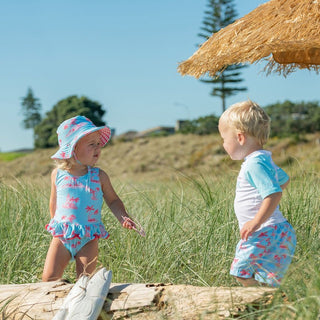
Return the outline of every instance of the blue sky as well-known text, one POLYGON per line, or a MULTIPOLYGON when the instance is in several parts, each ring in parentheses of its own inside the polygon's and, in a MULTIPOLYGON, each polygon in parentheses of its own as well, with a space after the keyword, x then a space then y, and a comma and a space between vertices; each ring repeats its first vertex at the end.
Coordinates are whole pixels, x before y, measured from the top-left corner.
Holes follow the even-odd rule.
MULTIPOLYGON (((104 119, 109 126, 116 129, 116 135, 131 130, 141 131, 159 125, 174 126, 177 119, 192 119, 210 114, 221 115, 221 100, 209 95, 211 87, 189 76, 183 77, 177 72, 178 63, 186 59, 196 51, 196 45, 204 41, 197 36, 203 21, 207 0, 163 0, 159 1, 145 0, 94 0, 90 1, 78 0, 18 0, 14 1, 0 0, 0 39, 1 43, 0 58, 0 111, 0 152, 33 147, 33 132, 22 128, 21 98, 25 96, 29 87, 40 100, 43 115, 48 111, 60 100, 70 95, 86 96, 101 103, 107 111, 104 119)), ((278 75, 266 76, 262 71, 265 64, 259 63, 244 70, 242 76, 246 81, 242 83, 249 90, 227 99, 227 105, 250 98, 263 106, 288 99, 294 101, 320 101, 319 76, 315 72, 298 71, 285 78, 278 75)), ((240 17, 267 1, 263 0, 235 0, 236 9, 240 17)))

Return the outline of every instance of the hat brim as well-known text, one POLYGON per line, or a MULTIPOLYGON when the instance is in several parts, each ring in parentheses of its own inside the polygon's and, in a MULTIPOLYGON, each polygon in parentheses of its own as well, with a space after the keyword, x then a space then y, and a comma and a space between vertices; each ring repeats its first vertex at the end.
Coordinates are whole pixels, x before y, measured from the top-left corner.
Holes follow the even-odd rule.
POLYGON ((109 127, 105 126, 101 127, 97 127, 86 130, 82 132, 81 133, 77 138, 73 140, 71 144, 68 144, 60 147, 58 151, 50 158, 55 159, 59 159, 61 160, 68 159, 72 158, 73 154, 73 151, 76 144, 80 139, 87 135, 97 131, 100 131, 100 141, 102 148, 110 139, 111 135, 111 131, 109 127))

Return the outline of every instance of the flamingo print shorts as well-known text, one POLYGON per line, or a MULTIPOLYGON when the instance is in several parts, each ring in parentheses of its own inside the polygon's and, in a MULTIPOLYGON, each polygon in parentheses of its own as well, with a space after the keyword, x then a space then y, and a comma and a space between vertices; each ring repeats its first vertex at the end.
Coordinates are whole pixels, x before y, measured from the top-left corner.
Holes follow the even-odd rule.
POLYGON ((286 220, 285 222, 264 227, 251 235, 247 241, 241 240, 239 242, 236 249, 235 257, 231 266, 230 274, 237 277, 244 278, 254 278, 258 281, 274 287, 278 287, 290 264, 295 250, 296 242, 296 235, 292 226, 286 220))

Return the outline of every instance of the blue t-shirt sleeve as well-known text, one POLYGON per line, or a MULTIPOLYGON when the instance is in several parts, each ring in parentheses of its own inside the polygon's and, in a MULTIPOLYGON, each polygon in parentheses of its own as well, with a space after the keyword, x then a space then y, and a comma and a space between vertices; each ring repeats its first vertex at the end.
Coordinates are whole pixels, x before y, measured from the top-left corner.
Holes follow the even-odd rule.
POLYGON ((280 185, 280 186, 286 183, 289 179, 289 177, 285 171, 279 167, 276 167, 277 171, 277 179, 280 185))
POLYGON ((249 159, 252 161, 248 161, 246 173, 246 177, 249 183, 255 188, 256 188, 263 199, 268 196, 274 193, 282 192, 281 185, 285 183, 289 178, 287 174, 280 168, 264 160, 259 158, 249 159))

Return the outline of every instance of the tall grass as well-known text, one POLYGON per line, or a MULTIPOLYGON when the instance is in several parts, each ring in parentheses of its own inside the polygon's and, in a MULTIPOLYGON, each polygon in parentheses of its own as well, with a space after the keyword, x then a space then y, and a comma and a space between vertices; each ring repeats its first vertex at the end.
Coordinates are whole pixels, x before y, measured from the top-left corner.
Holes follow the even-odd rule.
POLYGON ((9 186, 0 183, 0 279, 1 283, 14 283, 33 282, 39 279, 40 266, 43 262, 46 243, 43 228, 47 211, 48 193, 40 188, 31 184, 18 182, 15 186, 9 186))
MULTIPOLYGON (((229 274, 230 265, 239 236, 238 226, 233 210, 234 191, 237 172, 230 171, 223 174, 200 176, 193 178, 179 174, 169 182, 115 183, 115 188, 133 217, 139 220, 146 232, 145 239, 133 231, 123 229, 106 207, 103 207, 103 219, 110 236, 109 240, 100 240, 99 264, 113 270, 113 282, 158 282, 207 286, 233 286, 238 285, 229 274)), ((240 318, 247 319, 318 319, 320 307, 320 262, 319 255, 320 243, 319 239, 320 229, 319 202, 318 192, 319 176, 318 172, 308 172, 298 167, 288 168, 292 182, 284 193, 281 204, 282 211, 296 229, 298 240, 296 254, 281 287, 270 305, 264 310, 249 310, 240 318)), ((0 183, 0 283, 23 283, 39 281, 51 236, 45 232, 44 227, 49 220, 48 204, 49 194, 49 185, 40 185, 19 181, 13 186, 0 183)), ((75 263, 70 263, 65 273, 65 277, 75 281, 75 263)))
POLYGON ((147 232, 146 238, 141 238, 137 234, 123 230, 117 230, 120 226, 114 225, 109 216, 105 225, 110 225, 111 238, 101 246, 101 261, 109 263, 119 281, 160 282, 187 283, 197 285, 227 284, 230 279, 227 271, 227 267, 230 261, 235 241, 234 232, 229 233, 235 226, 233 217, 227 202, 222 199, 206 203, 203 199, 203 190, 197 189, 193 181, 177 181, 164 185, 149 185, 135 186, 132 191, 128 190, 122 190, 122 197, 127 205, 129 211, 142 222, 147 232))

